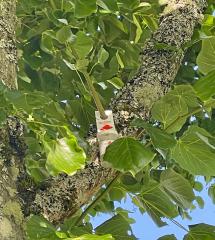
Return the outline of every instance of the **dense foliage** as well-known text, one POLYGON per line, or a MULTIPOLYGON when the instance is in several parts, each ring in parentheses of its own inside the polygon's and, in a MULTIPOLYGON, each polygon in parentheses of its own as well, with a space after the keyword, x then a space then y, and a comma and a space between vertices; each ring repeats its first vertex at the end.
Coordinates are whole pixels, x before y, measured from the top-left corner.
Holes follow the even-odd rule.
MULTIPOLYGON (((8 115, 16 115, 26 126, 25 140, 28 146, 25 162, 28 173, 38 185, 51 175, 55 176, 62 172, 72 175, 79 169, 83 168, 88 158, 88 146, 85 140, 89 128, 95 121, 94 113, 96 109, 85 78, 93 82, 103 104, 106 108, 111 99, 137 71, 140 64, 138 58, 140 50, 146 40, 158 28, 158 17, 164 6, 156 1, 122 0, 19 0, 17 8, 17 15, 19 19, 19 26, 17 32, 19 62, 18 67, 18 79, 19 91, 10 91, 4 86, 0 87, 1 105, 0 119, 3 124, 8 115)), ((213 14, 215 6, 210 0, 202 25, 196 28, 192 41, 185 47, 187 54, 176 78, 175 84, 171 91, 153 105, 151 122, 147 123, 140 119, 134 119, 132 125, 146 131, 141 141, 128 137, 120 138, 108 147, 104 159, 122 174, 111 190, 95 206, 82 221, 84 225, 76 224, 81 211, 57 228, 46 220, 38 216, 32 216, 27 223, 28 239, 81 239, 102 239, 137 239, 132 233, 130 224, 135 221, 129 217, 127 209, 114 208, 114 201, 120 201, 128 195, 143 214, 148 213, 159 227, 165 225, 164 218, 172 219, 179 215, 183 218, 189 218, 188 212, 194 208, 194 201, 202 202, 200 197, 194 195, 194 190, 201 191, 203 185, 195 180, 197 175, 205 176, 205 181, 210 184, 209 194, 215 202, 215 186, 214 182, 215 170, 215 102, 215 20, 213 14), (113 213, 113 217, 93 230, 90 216, 95 216, 101 212, 113 213)), ((184 239, 215 239, 215 227, 204 224, 191 226, 184 239)), ((172 234, 161 239, 176 239, 172 234)), ((168 48, 176 54, 180 49, 168 48)), ((169 47, 157 45, 160 49, 169 47)))

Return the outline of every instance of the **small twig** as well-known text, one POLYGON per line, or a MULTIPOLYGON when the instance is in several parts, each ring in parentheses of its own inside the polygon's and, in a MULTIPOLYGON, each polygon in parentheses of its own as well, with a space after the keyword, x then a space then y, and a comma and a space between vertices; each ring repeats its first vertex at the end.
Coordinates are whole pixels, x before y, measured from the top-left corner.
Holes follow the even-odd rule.
POLYGON ((88 206, 77 220, 75 223, 75 225, 79 225, 85 217, 94 206, 103 198, 105 194, 109 192, 113 186, 122 175, 122 173, 120 172, 118 172, 114 179, 113 179, 105 189, 105 190, 100 193, 100 195, 98 195, 96 199, 88 206))

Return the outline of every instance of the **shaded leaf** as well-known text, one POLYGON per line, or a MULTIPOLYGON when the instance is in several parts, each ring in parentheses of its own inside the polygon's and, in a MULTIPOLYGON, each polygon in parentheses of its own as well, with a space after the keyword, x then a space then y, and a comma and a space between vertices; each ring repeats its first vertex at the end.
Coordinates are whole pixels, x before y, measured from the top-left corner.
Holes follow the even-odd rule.
POLYGON ((52 239, 53 240, 57 240, 59 239, 55 233, 56 231, 55 227, 49 222, 44 218, 37 216, 33 216, 27 221, 26 228, 27 236, 32 240, 42 240, 40 239, 48 240, 52 239))
POLYGON ((194 196, 193 190, 189 182, 181 175, 177 173, 173 170, 171 169, 167 169, 161 173, 160 181, 161 185, 167 194, 172 198, 175 203, 184 208, 190 208, 193 200, 195 199, 195 194, 194 196))
POLYGON ((56 36, 57 40, 61 43, 66 43, 67 41, 71 41, 73 40, 75 36, 73 34, 71 30, 71 27, 69 26, 66 26, 62 27, 58 32, 57 30, 56 36))
POLYGON ((144 121, 145 120, 140 119, 136 119, 132 122, 132 126, 142 127, 146 129, 146 130, 149 134, 151 138, 153 145, 158 148, 167 149, 172 147, 175 146, 177 141, 175 140, 173 136, 165 132, 165 131, 158 128, 152 126, 144 121))
POLYGON ((128 235, 128 231, 132 231, 130 224, 131 218, 130 220, 127 214, 127 216, 124 214, 118 214, 106 221, 96 228, 95 231, 98 234, 105 234, 109 233, 118 240, 134 240, 137 238, 132 234, 133 235, 128 235))
POLYGON ((164 226, 164 224, 160 225, 157 221, 159 218, 159 221, 161 217, 166 217, 173 218, 177 216, 178 214, 177 210, 175 206, 168 197, 166 193, 162 190, 160 185, 158 183, 154 182, 149 182, 151 183, 143 187, 140 197, 141 196, 142 203, 147 212, 152 218, 158 226, 164 226))
POLYGON ((75 0, 75 15, 77 18, 81 18, 86 17, 97 11, 96 0, 75 0))
POLYGON ((73 44, 72 44, 79 58, 83 58, 87 57, 87 56, 92 49, 93 45, 93 40, 83 32, 81 31, 80 31, 76 34, 76 38, 73 44))
POLYGON ((109 53, 103 48, 101 48, 98 53, 98 63, 102 65, 104 65, 104 64, 107 60, 109 57, 109 53))

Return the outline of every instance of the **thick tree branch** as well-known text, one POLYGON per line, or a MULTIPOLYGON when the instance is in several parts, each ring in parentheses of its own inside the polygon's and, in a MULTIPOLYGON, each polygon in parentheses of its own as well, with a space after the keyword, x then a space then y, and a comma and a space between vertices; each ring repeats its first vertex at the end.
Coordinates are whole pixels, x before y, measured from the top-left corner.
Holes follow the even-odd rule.
MULTIPOLYGON (((135 130, 129 127, 130 121, 135 117, 140 117, 145 120, 148 120, 150 116, 150 111, 152 104, 162 96, 169 90, 170 86, 176 75, 184 56, 183 46, 190 41, 196 24, 201 20, 202 16, 201 14, 206 4, 204 0, 171 0, 160 19, 160 25, 158 29, 144 47, 141 53, 141 66, 138 73, 118 94, 111 104, 114 114, 115 121, 119 131, 124 135, 133 135, 135 130), (175 48, 175 51, 164 49, 158 49, 157 45, 161 43, 175 48)), ((94 156, 91 163, 87 165, 85 169, 80 171, 72 177, 62 175, 53 179, 50 183, 49 187, 44 190, 40 190, 36 195, 36 198, 31 208, 35 213, 41 213, 53 222, 57 222, 63 219, 68 215, 77 211, 83 204, 87 203, 92 196, 100 189, 102 185, 113 178, 116 174, 114 170, 102 167, 99 162, 97 156, 94 156)))

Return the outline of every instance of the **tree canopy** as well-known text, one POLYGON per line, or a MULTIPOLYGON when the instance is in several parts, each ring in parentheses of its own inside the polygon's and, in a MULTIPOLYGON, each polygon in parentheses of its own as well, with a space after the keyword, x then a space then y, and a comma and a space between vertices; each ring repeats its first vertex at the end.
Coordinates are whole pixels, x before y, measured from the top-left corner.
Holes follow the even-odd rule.
MULTIPOLYGON (((20 119, 26 128, 24 138, 27 148, 25 158, 25 167, 35 186, 40 187, 51 178, 61 175, 73 175, 90 163, 91 149, 90 137, 95 136, 95 113, 99 102, 105 110, 111 108, 111 102, 136 75, 141 67, 140 53, 142 49, 158 28, 168 1, 112 0, 19 0, 17 4, 17 13, 18 21, 17 32, 18 66, 17 73, 18 89, 9 89, 4 84, 0 84, 0 123, 2 127, 9 116, 13 115, 20 119), (94 102, 96 95, 100 100, 94 102)), ((129 212, 125 209, 115 207, 114 202, 124 200, 128 195, 143 214, 148 214, 159 227, 165 226, 165 219, 173 219, 178 216, 189 219, 189 213, 200 198, 196 192, 202 190, 203 184, 196 180, 196 176, 203 176, 209 187, 208 194, 215 203, 215 78, 215 3, 207 0, 208 4, 200 23, 196 25, 192 38, 183 47, 155 41, 154 48, 158 53, 164 51, 174 57, 185 51, 185 56, 170 90, 154 102, 152 93, 156 88, 136 94, 139 102, 143 96, 147 99, 144 103, 145 108, 150 110, 150 115, 147 120, 134 116, 128 126, 136 135, 125 134, 108 146, 103 158, 104 164, 116 170, 116 177, 102 187, 89 203, 63 222, 55 224, 38 215, 32 215, 27 219, 26 228, 28 240, 51 240, 64 239, 85 240, 137 239, 132 232, 131 224, 136 221, 129 216, 129 212), (100 213, 110 213, 114 216, 94 229, 90 218, 100 213)), ((191 226, 183 239, 215 240, 215 226, 200 223, 191 226)), ((172 234, 159 239, 177 239, 172 234)))

